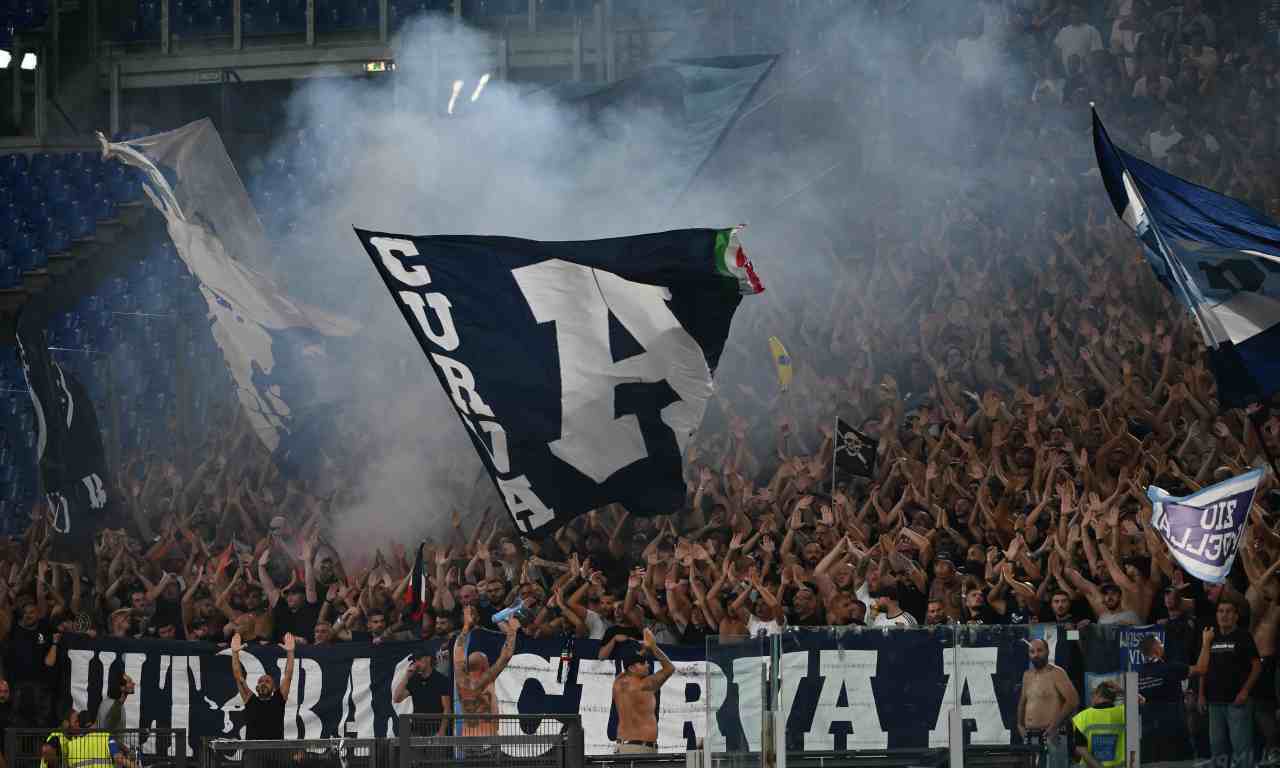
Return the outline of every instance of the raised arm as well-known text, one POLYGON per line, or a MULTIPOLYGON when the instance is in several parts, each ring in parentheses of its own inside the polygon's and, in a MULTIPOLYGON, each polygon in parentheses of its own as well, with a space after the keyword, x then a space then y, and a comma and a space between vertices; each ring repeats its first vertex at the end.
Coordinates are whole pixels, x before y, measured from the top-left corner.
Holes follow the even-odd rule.
POLYGON ((675 671, 674 665, 657 644, 654 635, 647 627, 644 631, 644 646, 659 662, 661 666, 660 670, 641 681, 640 686, 643 690, 655 691, 659 690, 675 671))
POLYGON ((253 695, 246 684, 244 671, 239 658, 242 646, 241 634, 237 633, 233 635, 231 642, 231 657, 233 677, 243 703, 247 704, 253 695))
POLYGON ((296 642, 294 636, 290 633, 285 633, 283 646, 287 653, 285 669, 282 676, 280 691, 282 698, 287 701, 289 698, 293 676, 295 663, 295 652, 296 642))

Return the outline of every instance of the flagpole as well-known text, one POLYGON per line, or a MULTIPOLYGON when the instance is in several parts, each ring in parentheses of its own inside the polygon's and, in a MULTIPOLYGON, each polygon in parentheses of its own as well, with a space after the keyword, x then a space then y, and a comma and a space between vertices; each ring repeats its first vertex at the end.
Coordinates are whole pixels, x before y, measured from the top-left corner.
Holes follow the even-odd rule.
MULTIPOLYGON (((1193 300, 1181 262, 1176 259, 1164 239, 1163 235, 1136 182, 1131 185, 1133 192, 1138 198, 1147 214, 1147 223, 1154 235, 1172 277, 1183 294, 1189 311, 1195 319, 1206 342, 1216 350, 1217 346, 1217 338, 1209 332, 1209 326, 1200 313, 1197 302, 1193 300)), ((1132 175, 1120 150, 1114 144, 1097 114, 1094 102, 1090 102, 1090 107, 1107 143, 1111 148, 1124 173, 1132 175)), ((1135 235, 1138 235, 1135 223, 1135 235)))
POLYGON ((833 448, 832 459, 831 482, 831 494, 834 500, 836 490, 837 454, 841 437, 839 431, 839 418, 838 414, 833 417, 833 448))

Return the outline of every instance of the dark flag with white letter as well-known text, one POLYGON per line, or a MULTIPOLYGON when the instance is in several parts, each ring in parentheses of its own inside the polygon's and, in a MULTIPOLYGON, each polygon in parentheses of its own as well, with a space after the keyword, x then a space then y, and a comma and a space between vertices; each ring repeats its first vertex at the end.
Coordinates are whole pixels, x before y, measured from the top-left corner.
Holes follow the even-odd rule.
POLYGON ((1152 525, 1164 540, 1173 556, 1185 571, 1205 582, 1220 583, 1225 581, 1231 569, 1244 525, 1248 517, 1257 487, 1263 476, 1263 470, 1256 469, 1241 475, 1221 482, 1185 497, 1174 497, 1158 487, 1150 486, 1146 492, 1152 504, 1152 525))
POLYGON ((520 532, 539 536, 590 510, 617 501, 636 514, 667 514, 684 504, 683 447, 702 419, 712 388, 712 377, 741 297, 764 290, 733 230, 694 229, 590 241, 542 242, 503 237, 471 236, 416 237, 356 231, 454 405, 520 532))
POLYGON ((94 564, 94 538, 110 513, 110 485, 107 481, 105 456, 93 401, 72 372, 62 367, 50 357, 45 336, 45 313, 29 306, 18 322, 18 346, 37 423, 37 452, 43 488, 51 518, 51 560, 64 563, 78 562, 87 568, 94 564))
POLYGON ((835 460, 838 469, 856 476, 869 478, 873 477, 878 441, 859 431, 838 417, 834 452, 835 460))

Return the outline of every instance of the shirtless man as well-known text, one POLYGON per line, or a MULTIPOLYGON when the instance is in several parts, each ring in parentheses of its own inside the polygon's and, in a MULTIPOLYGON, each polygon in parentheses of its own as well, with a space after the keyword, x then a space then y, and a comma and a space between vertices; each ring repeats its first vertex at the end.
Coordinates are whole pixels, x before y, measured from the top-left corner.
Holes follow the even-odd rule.
POLYGON ((1074 712, 1079 703, 1078 693, 1062 668, 1049 662, 1049 646, 1042 638, 1030 641, 1028 653, 1032 668, 1024 672, 1017 716, 1017 732, 1027 743, 1040 743, 1043 749, 1040 768, 1066 768, 1070 761, 1066 737, 1060 731, 1060 727, 1074 712))
MULTIPOLYGON (((487 656, 482 652, 466 653, 466 642, 471 632, 480 622, 478 610, 472 604, 463 608, 463 627, 455 642, 453 653, 454 678, 463 715, 497 715, 498 711, 494 683, 512 657, 517 632, 520 628, 519 622, 513 618, 502 625, 506 639, 499 656, 494 664, 490 665, 487 656)), ((480 720, 463 719, 461 736, 495 736, 499 733, 497 719, 480 720)))
POLYGON ((1113 583, 1104 583, 1101 588, 1086 578, 1075 568, 1068 568, 1063 572, 1076 588, 1085 595, 1086 599, 1098 618, 1098 623, 1103 625, 1112 624, 1135 626, 1141 623, 1138 615, 1134 610, 1122 608, 1122 592, 1120 587, 1113 583))
POLYGON ((617 678, 613 685, 613 699, 618 715, 617 739, 618 743, 617 751, 621 754, 657 752, 657 734, 656 693, 676 669, 665 653, 659 648, 651 631, 646 628, 643 634, 643 651, 658 659, 662 669, 651 675, 644 653, 632 653, 624 658, 624 673, 617 678))

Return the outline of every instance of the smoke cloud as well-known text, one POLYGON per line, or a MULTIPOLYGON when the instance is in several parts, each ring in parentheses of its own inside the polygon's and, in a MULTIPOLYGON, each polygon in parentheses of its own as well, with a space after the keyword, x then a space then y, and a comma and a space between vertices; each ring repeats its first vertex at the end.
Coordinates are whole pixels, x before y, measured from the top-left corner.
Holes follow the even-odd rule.
MULTIPOLYGON (((742 29, 734 41, 738 53, 779 53, 781 58, 719 150, 687 190, 694 169, 668 151, 677 126, 652 106, 586 120, 582 112, 535 85, 490 80, 476 102, 469 100, 483 74, 496 74, 491 37, 438 16, 412 20, 399 33, 395 75, 376 81, 318 77, 296 91, 287 107, 287 133, 269 151, 260 177, 288 168, 297 208, 272 212, 301 223, 279 247, 274 269, 292 294, 363 322, 365 329, 348 380, 324 381, 324 389, 347 396, 350 446, 361 466, 335 540, 350 553, 392 538, 407 543, 445 530, 451 508, 476 516, 486 503, 501 508, 467 437, 416 343, 364 255, 350 227, 416 234, 493 234, 549 240, 598 238, 685 227, 748 225, 744 240, 767 286, 766 294, 741 305, 716 381, 736 410, 769 408, 776 388, 765 339, 777 332, 789 346, 801 377, 843 376, 866 365, 852 344, 832 346, 831 314, 838 311, 848 265, 893 258, 900 269, 927 269, 931 258, 911 242, 948 200, 1015 181, 988 157, 1005 131, 1002 119, 988 108, 993 92, 1031 93, 1029 77, 1001 54, 1006 29, 998 7, 954 3, 955 38, 937 50, 923 49, 914 25, 882 20, 863 4, 733 2, 742 29), (452 116, 442 115, 455 80, 463 82, 452 116)), ((730 53, 719 21, 684 14, 665 55, 670 58, 730 53)), ((931 297, 897 295, 887 283, 878 299, 888 312, 915 311, 931 297)), ((878 372, 904 365, 912 350, 905 343, 901 359, 871 361, 878 372)), ((713 403, 707 429, 722 425, 725 417, 713 403)), ((769 454, 772 436, 760 434, 760 455, 769 454)), ((794 406, 803 429, 804 403, 794 406)))

